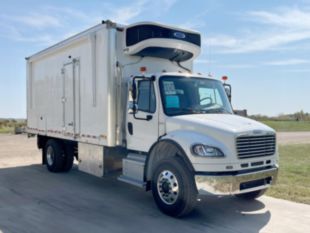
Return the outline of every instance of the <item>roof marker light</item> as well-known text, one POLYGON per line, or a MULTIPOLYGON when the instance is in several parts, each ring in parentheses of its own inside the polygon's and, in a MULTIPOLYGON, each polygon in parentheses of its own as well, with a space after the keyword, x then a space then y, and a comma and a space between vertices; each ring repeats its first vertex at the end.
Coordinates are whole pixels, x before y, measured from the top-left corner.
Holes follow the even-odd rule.
POLYGON ((147 68, 143 66, 144 67, 140 67, 140 71, 141 73, 145 73, 147 70, 147 68))
POLYGON ((226 76, 222 76, 222 81, 226 82, 228 79, 228 77, 226 76))

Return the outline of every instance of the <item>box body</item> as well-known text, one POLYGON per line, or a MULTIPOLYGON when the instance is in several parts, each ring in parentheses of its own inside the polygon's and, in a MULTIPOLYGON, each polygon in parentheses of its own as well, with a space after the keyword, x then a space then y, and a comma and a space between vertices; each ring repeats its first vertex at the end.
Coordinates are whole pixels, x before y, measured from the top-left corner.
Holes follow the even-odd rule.
POLYGON ((101 145, 112 146, 116 145, 115 136, 115 122, 116 116, 115 105, 115 78, 114 69, 116 60, 115 55, 115 32, 106 26, 101 24, 38 53, 28 58, 27 59, 27 113, 28 125, 27 132, 31 133, 101 145))

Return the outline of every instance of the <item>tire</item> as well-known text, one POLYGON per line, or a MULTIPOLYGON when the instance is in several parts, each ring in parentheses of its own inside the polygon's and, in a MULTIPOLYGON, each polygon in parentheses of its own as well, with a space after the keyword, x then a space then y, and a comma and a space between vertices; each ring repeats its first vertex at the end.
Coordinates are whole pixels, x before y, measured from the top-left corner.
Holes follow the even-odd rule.
POLYGON ((47 141, 47 142, 44 149, 44 153, 46 164, 47 167, 50 172, 55 172, 53 173, 61 172, 63 171, 65 160, 65 152, 63 148, 61 143, 56 140, 52 139, 51 139, 47 141))
POLYGON ((71 145, 66 145, 65 150, 65 156, 64 163, 62 171, 65 172, 69 172, 72 168, 74 160, 74 147, 71 145))
POLYGON ((246 193, 241 194, 237 194, 235 195, 236 197, 248 200, 253 200, 260 197, 261 196, 268 190, 266 189, 261 189, 263 190, 254 191, 246 193))
POLYGON ((161 160, 160 160, 155 167, 152 178, 151 184, 153 197, 159 209, 164 213, 170 216, 176 217, 180 217, 184 216, 188 214, 192 211, 196 204, 197 200, 197 190, 194 181, 194 176, 187 167, 181 158, 176 157, 173 157, 161 160))

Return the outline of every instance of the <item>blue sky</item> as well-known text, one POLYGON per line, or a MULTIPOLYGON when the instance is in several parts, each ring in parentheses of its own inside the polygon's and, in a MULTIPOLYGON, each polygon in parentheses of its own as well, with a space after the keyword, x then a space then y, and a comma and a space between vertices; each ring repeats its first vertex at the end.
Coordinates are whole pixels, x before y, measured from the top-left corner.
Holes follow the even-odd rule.
POLYGON ((302 110, 310 112, 310 0, 297 0, 293 1, 283 0, 258 1, 238 0, 196 0, 150 0, 78 1, 58 1, 54 0, 36 1, 19 1, 0 1, 0 117, 13 117, 22 118, 26 117, 26 89, 25 64, 24 57, 32 54, 67 37, 98 23, 103 19, 110 19, 119 23, 127 24, 139 21, 156 21, 193 29, 202 32, 202 52, 195 62, 196 71, 219 77, 226 74, 233 87, 233 106, 237 109, 248 109, 249 114, 256 114, 277 115, 281 113, 289 113, 302 110))

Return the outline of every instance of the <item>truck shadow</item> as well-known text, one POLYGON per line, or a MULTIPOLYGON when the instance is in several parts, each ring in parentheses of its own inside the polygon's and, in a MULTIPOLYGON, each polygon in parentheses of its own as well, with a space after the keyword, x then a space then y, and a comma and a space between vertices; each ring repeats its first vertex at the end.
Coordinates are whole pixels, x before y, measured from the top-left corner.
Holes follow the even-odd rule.
POLYGON ((161 213, 157 208, 150 192, 146 193, 140 189, 117 181, 113 176, 98 178, 80 172, 75 168, 69 173, 50 174, 42 165, 31 165, 22 167, 4 168, 0 169, 0 232, 80 232, 103 232, 104 228, 108 232, 159 232, 224 232, 238 232, 255 233, 259 231, 270 222, 271 213, 260 200, 254 201, 246 201, 231 197, 203 196, 197 204, 197 208, 188 216, 181 219, 171 218, 161 213))
POLYGON ((189 215, 183 221, 194 223, 198 225, 205 226, 215 229, 219 232, 240 232, 255 233, 260 231, 263 227, 267 225, 270 220, 271 216, 271 212, 267 209, 263 202, 259 200, 245 200, 234 197, 226 196, 219 197, 217 196, 203 196, 199 202, 195 210, 189 215))

